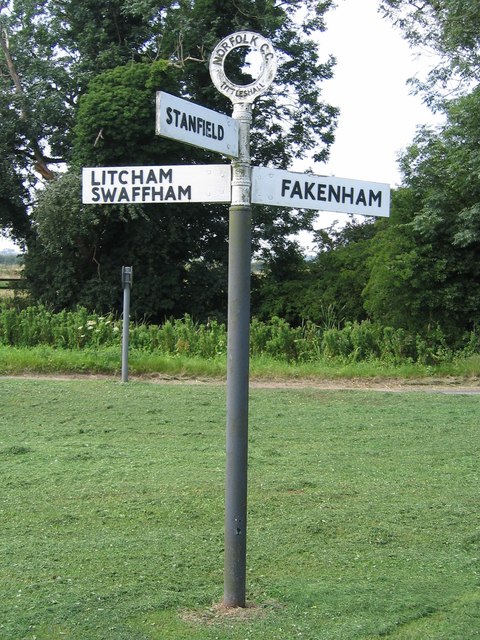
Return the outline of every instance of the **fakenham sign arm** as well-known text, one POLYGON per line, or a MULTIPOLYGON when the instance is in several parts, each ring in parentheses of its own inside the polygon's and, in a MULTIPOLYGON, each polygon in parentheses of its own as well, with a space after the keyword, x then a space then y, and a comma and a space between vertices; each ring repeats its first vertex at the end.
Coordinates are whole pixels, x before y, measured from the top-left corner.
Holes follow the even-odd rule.
POLYGON ((318 176, 260 167, 252 167, 252 203, 268 205, 310 209, 324 211, 376 216, 389 216, 390 200, 390 189, 388 184, 332 177, 318 176))

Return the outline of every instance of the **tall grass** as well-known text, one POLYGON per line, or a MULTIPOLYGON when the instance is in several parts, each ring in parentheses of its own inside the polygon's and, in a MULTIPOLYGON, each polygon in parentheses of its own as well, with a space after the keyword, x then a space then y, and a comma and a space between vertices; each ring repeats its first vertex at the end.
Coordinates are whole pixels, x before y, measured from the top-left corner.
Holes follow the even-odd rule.
MULTIPOLYGON (((473 332, 464 336, 461 349, 454 351, 438 328, 433 328, 427 335, 411 334, 401 328, 386 327, 366 321, 359 323, 348 323, 343 327, 319 326, 309 322, 294 328, 281 318, 274 317, 268 323, 252 319, 250 347, 252 357, 269 359, 293 364, 326 363, 345 366, 357 363, 373 361, 395 366, 414 364, 429 366, 453 362, 458 356, 469 357, 480 354, 480 335, 473 332)), ((70 350, 95 350, 121 346, 122 320, 111 314, 101 315, 89 312, 81 306, 74 311, 62 311, 56 314, 42 305, 21 309, 5 304, 0 306, 0 345, 22 348, 45 346, 70 350)), ((225 325, 213 319, 204 324, 196 323, 188 314, 180 319, 168 319, 162 324, 132 323, 130 330, 130 346, 132 350, 146 354, 214 360, 225 357, 227 348, 227 330, 225 325)))

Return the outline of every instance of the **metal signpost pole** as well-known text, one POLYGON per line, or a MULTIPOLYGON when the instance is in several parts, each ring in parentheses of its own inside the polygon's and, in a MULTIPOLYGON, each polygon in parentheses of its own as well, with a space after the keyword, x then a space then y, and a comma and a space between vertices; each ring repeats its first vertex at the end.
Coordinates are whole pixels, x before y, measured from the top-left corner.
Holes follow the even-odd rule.
POLYGON ((252 116, 252 104, 256 97, 265 91, 273 80, 276 70, 276 55, 270 41, 253 32, 239 32, 223 39, 214 50, 210 59, 210 73, 214 83, 221 93, 229 97, 233 104, 233 119, 238 122, 239 133, 238 158, 232 161, 232 199, 229 211, 228 321, 227 372, 226 480, 225 497, 224 606, 229 607, 246 607, 246 544, 247 522, 247 474, 249 363, 250 299, 251 247, 251 184, 250 131, 252 116), (239 47, 247 47, 259 52, 262 58, 262 70, 258 78, 252 84, 244 86, 235 85, 226 76, 224 70, 225 59, 229 52, 239 47))
POLYGON ((129 338, 129 327, 130 305, 130 292, 132 281, 133 271, 133 267, 124 267, 122 269, 122 282, 124 295, 123 300, 122 352, 122 382, 128 382, 128 360, 129 338))
POLYGON ((249 348, 250 312, 251 232, 251 209, 250 196, 251 190, 250 143, 251 105, 235 104, 232 118, 239 120, 239 159, 232 162, 232 202, 229 212, 228 319, 227 374, 226 484, 225 489, 225 545, 224 606, 245 606, 246 574, 247 469, 248 426, 249 348))

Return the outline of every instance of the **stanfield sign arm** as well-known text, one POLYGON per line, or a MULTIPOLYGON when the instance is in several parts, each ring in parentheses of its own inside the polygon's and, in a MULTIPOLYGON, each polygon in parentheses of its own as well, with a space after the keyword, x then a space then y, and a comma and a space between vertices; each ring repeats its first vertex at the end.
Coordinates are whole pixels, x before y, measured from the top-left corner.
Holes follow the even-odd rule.
POLYGON ((195 146, 221 153, 229 157, 234 158, 238 156, 238 125, 232 117, 214 111, 178 97, 159 91, 156 97, 156 134, 195 146))

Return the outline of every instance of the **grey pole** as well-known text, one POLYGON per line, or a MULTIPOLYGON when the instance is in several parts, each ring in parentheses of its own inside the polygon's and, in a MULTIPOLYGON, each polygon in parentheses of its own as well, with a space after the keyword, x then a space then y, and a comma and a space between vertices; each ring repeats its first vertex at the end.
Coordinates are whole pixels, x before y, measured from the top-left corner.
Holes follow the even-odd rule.
POLYGON ((123 312, 122 335, 122 382, 128 382, 128 360, 129 338, 130 301, 130 292, 133 274, 133 267, 122 267, 123 302, 123 312))
POLYGON ((231 206, 229 210, 228 321, 227 368, 227 414, 226 447, 224 590, 224 606, 229 607, 246 607, 247 483, 248 423, 249 367, 250 299, 251 242, 251 187, 250 130, 252 119, 252 102, 267 90, 275 77, 277 66, 276 54, 272 44, 268 39, 254 32, 242 31, 227 36, 218 43, 211 55, 209 67, 212 80, 219 91, 233 102, 233 118, 238 124, 238 156, 232 162, 232 183, 231 206), (227 55, 234 49, 246 47, 258 52, 262 61, 261 72, 255 81, 247 85, 236 85, 226 76, 224 66, 227 55))
POLYGON ((234 104, 233 117, 239 121, 239 159, 232 162, 232 202, 229 212, 228 320, 227 373, 226 481, 225 490, 225 545, 224 568, 224 605, 228 607, 246 607, 246 545, 247 523, 247 475, 249 364, 250 298, 251 244, 251 181, 250 146, 251 104, 234 104))

